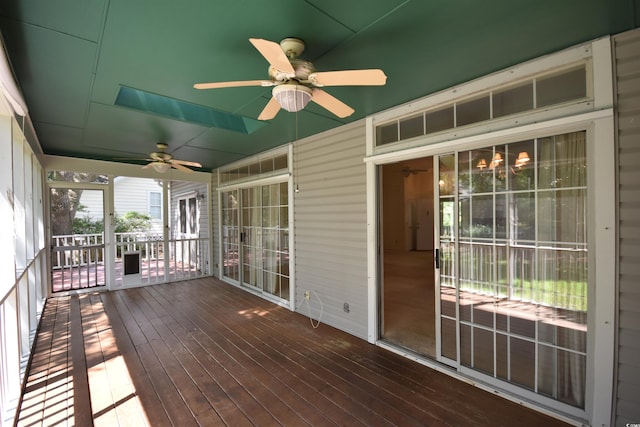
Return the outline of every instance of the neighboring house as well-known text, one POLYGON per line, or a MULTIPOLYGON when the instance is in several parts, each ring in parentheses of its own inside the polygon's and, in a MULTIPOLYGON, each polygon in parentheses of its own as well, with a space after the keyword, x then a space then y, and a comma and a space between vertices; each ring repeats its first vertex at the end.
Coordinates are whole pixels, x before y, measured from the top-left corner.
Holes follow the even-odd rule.
MULTIPOLYGON (((150 232, 157 233, 162 233, 162 182, 154 179, 140 178, 121 176, 114 177, 114 193, 115 215, 122 216, 129 212, 137 212, 141 214, 148 215, 151 219, 151 227, 150 232)), ((80 204, 85 208, 76 215, 81 217, 88 216, 92 219, 103 218, 102 198, 95 192, 83 192, 80 198, 80 204)))

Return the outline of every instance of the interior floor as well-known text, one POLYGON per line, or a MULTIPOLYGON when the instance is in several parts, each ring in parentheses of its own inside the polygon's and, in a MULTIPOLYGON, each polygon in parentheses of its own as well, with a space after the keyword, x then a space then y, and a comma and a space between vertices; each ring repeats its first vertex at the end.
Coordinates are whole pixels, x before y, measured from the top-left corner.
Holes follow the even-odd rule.
POLYGON ((435 292, 433 254, 432 250, 424 251, 384 251, 383 319, 383 339, 420 354, 435 358, 435 292))

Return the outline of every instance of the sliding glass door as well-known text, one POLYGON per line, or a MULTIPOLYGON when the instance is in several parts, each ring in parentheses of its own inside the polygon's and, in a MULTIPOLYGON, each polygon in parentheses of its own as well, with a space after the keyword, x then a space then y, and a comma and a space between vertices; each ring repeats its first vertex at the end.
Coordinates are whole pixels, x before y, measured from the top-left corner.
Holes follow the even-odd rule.
POLYGON ((530 392, 581 409, 585 408, 587 328, 587 170, 585 132, 581 131, 437 156, 439 222, 437 249, 440 318, 437 347, 440 360, 458 367, 462 372, 511 383, 530 392))
POLYGON ((259 292, 271 295, 289 301, 289 229, 288 182, 271 184, 221 192, 223 233, 222 238, 223 268, 223 276, 230 280, 251 288, 259 292))

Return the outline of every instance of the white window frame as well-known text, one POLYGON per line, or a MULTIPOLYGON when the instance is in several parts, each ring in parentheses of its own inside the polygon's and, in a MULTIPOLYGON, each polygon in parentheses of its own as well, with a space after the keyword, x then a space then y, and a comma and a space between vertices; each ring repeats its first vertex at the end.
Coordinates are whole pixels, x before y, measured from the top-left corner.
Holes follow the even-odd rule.
POLYGON ((176 237, 180 239, 185 238, 197 238, 200 231, 200 214, 199 210, 200 210, 201 201, 197 192, 193 191, 187 193, 181 194, 176 197, 177 228, 176 232, 177 236, 176 237), (192 234, 190 226, 191 214, 189 208, 189 200, 194 199, 196 203, 195 221, 196 227, 196 232, 192 234), (182 215, 180 211, 180 202, 184 200, 185 202, 185 233, 182 232, 182 215))
POLYGON ((389 163, 429 156, 582 130, 586 130, 589 171, 588 177, 589 223, 589 292, 588 315, 587 379, 584 411, 535 395, 515 386, 500 386, 494 381, 463 369, 449 370, 437 362, 400 352, 404 355, 435 369, 576 425, 583 423, 606 426, 611 424, 614 368, 615 272, 615 159, 611 40, 607 37, 553 54, 398 107, 367 119, 367 153, 366 162, 367 185, 368 261, 368 341, 399 351, 378 341, 379 334, 377 297, 378 293, 378 209, 377 166, 389 163), (456 129, 433 136, 426 136, 376 147, 374 139, 376 125, 392 120, 409 116, 417 111, 454 100, 531 75, 541 73, 583 60, 591 60, 591 74, 586 77, 592 84, 590 91, 593 100, 549 109, 545 111, 467 127, 462 132, 456 129))
POLYGON ((161 190, 159 191, 149 191, 148 194, 148 213, 152 221, 153 220, 157 220, 162 221, 163 217, 162 212, 163 209, 162 204, 163 206, 162 197, 162 192, 161 190), (157 205, 152 204, 153 194, 155 194, 159 195, 159 204, 157 205), (159 209, 159 216, 155 218, 152 214, 152 207, 160 208, 159 209))

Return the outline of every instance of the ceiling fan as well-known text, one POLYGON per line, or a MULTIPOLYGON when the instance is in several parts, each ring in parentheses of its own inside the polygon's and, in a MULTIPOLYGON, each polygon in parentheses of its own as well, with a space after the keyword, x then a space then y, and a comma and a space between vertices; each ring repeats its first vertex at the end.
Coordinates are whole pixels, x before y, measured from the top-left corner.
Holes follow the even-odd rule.
POLYGON ((408 166, 404 166, 401 171, 404 177, 406 178, 413 174, 418 174, 422 172, 429 172, 429 169, 415 169, 408 166))
POLYGON ((164 143, 158 143, 156 144, 158 151, 150 153, 148 159, 138 159, 141 160, 146 160, 150 162, 141 168, 146 169, 152 168, 159 173, 166 173, 171 167, 186 172, 193 172, 193 170, 185 166, 188 166, 201 168, 203 166, 199 163, 190 161, 173 159, 173 156, 165 151, 168 147, 168 145, 164 143))
POLYGON ((197 89, 209 89, 248 86, 261 86, 265 87, 274 86, 271 99, 258 117, 259 120, 268 120, 274 118, 281 108, 291 112, 301 111, 311 100, 341 118, 347 117, 354 113, 353 109, 321 88, 327 86, 362 86, 385 85, 387 77, 381 69, 367 69, 321 72, 317 72, 311 62, 298 58, 306 46, 302 40, 295 38, 285 38, 279 43, 263 39, 251 38, 249 40, 270 64, 268 69, 269 79, 265 80, 231 81, 227 82, 199 83, 193 86, 197 89))

